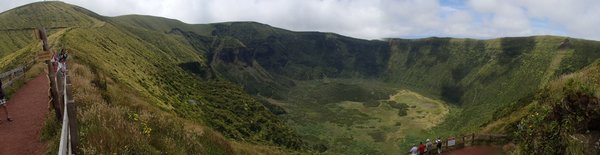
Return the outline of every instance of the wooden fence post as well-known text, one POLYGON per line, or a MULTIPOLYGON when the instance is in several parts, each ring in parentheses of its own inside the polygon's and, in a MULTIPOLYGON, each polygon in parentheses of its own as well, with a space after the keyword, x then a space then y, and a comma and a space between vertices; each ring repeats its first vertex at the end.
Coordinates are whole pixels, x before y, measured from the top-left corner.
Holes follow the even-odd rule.
MULTIPOLYGON (((56 73, 57 95, 58 93, 57 98, 58 96, 57 100, 58 106, 60 109, 61 116, 63 112, 64 114, 64 105, 65 107, 64 96, 62 95, 65 95, 63 89, 64 91, 64 81, 62 80, 64 75, 61 71, 57 71, 56 73)), ((59 68, 58 70, 60 70, 59 68)))
POLYGON ((14 72, 11 72, 9 75, 9 81, 12 81, 14 78, 14 72))
POLYGON ((48 60, 45 61, 48 66, 48 76, 50 83, 50 94, 52 99, 51 104, 52 102, 52 107, 54 108, 57 120, 62 121, 62 113, 60 109, 59 101, 60 97, 59 98, 57 84, 55 80, 55 75, 53 63, 48 60))
POLYGON ((67 105, 67 111, 69 119, 69 129, 71 140, 72 152, 77 155, 80 154, 79 146, 78 125, 77 118, 77 114, 75 102, 72 93, 71 81, 68 75, 66 77, 67 85, 66 83, 66 87, 67 105))
POLYGON ((461 135, 462 139, 463 147, 467 146, 466 145, 466 143, 465 136, 463 135, 461 135))
POLYGON ((442 140, 443 142, 442 146, 443 150, 447 150, 448 148, 448 138, 446 138, 444 142, 444 140, 442 140))
POLYGON ((475 145, 475 135, 476 134, 472 133, 471 140, 471 145, 475 145))

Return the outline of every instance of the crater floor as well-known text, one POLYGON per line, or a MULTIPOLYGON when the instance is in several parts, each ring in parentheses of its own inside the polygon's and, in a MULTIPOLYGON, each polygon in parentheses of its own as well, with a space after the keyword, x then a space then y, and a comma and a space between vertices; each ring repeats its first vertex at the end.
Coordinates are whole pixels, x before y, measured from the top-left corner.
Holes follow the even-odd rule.
POLYGON ((354 79, 332 79, 328 80, 301 81, 296 83, 297 85, 288 92, 286 99, 281 100, 269 99, 271 103, 282 107, 289 113, 280 116, 305 139, 313 144, 324 144, 330 151, 348 154, 362 154, 371 153, 387 154, 401 152, 400 147, 407 135, 417 134, 442 122, 449 112, 449 105, 439 100, 431 99, 417 93, 375 81, 354 79))

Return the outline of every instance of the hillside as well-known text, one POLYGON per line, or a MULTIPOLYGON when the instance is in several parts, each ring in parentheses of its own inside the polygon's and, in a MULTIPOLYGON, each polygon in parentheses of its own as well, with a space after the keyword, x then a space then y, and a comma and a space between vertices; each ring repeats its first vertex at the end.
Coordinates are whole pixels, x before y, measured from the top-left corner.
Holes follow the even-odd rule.
POLYGON ((530 154, 598 154, 600 150, 598 143, 600 140, 600 129, 597 122, 599 121, 599 86, 600 64, 598 61, 577 72, 563 75, 548 83, 544 88, 537 91, 534 95, 520 100, 516 103, 506 108, 503 112, 495 113, 495 120, 485 126, 484 132, 506 133, 515 137, 518 142, 520 149, 515 150, 530 154), (522 148, 533 148, 531 147, 540 148, 534 150, 522 148))
POLYGON ((245 93, 237 86, 229 82, 217 79, 202 81, 177 66, 182 63, 193 62, 200 63, 204 62, 203 56, 179 36, 155 32, 143 32, 144 30, 119 25, 79 7, 59 2, 40 2, 13 9, 0 14, 2 18, 13 20, 28 19, 36 20, 35 24, 11 25, 10 30, 23 26, 22 32, 6 37, 31 38, 20 47, 14 44, 2 44, 8 48, 21 48, 3 57, 2 69, 8 69, 12 65, 24 58, 18 55, 34 57, 41 46, 34 37, 30 28, 44 25, 54 26, 49 33, 51 45, 56 49, 64 47, 69 49, 72 61, 76 100, 81 101, 79 110, 83 150, 91 152, 144 152, 151 153, 184 151, 192 154, 201 153, 226 153, 232 149, 242 149, 247 145, 256 144, 281 146, 295 150, 308 148, 294 133, 257 101, 245 93), (224 139, 212 130, 217 130, 225 136, 243 144, 234 143, 224 139), (48 16, 43 18, 33 17, 41 13, 48 16), (89 21, 98 21, 103 24, 87 24, 89 21), (73 16, 74 20, 62 20, 73 16), (180 149, 172 146, 187 146, 180 149), (129 137, 124 139, 116 137, 129 137))
MULTIPOLYGON (((349 154, 389 154, 403 150, 409 145, 427 138, 476 132, 529 103, 528 99, 545 92, 568 74, 584 74, 600 56, 600 42, 556 36, 511 37, 486 40, 443 38, 363 40, 331 33, 290 31, 255 22, 234 22, 207 24, 189 24, 166 18, 137 15, 110 17, 101 16, 83 8, 60 2, 40 2, 26 5, 1 13, 0 36, 0 69, 5 70, 33 59, 41 46, 34 33, 35 28, 43 27, 49 30, 49 39, 54 49, 65 48, 70 50, 72 71, 76 100, 82 102, 78 113, 84 150, 92 154, 111 152, 125 154, 133 152, 191 154, 203 153, 212 154, 248 154, 298 151, 304 153, 322 151, 349 154)), ((49 119, 45 139, 55 144, 56 130, 49 119)), ((492 132, 506 132, 490 126, 492 132)))
MULTIPOLYGON (((531 96, 553 79, 563 74, 574 72, 590 64, 600 56, 598 42, 571 38, 551 36, 537 36, 484 40, 441 38, 429 38, 413 40, 393 39, 386 41, 370 41, 350 38, 333 34, 310 32, 292 32, 255 23, 224 23, 215 25, 214 35, 224 38, 234 38, 241 43, 235 50, 217 49, 212 51, 213 62, 220 62, 210 65, 227 78, 245 86, 247 92, 267 98, 268 103, 283 106, 291 115, 282 117, 294 121, 301 134, 317 142, 336 145, 335 141, 341 141, 343 136, 338 140, 327 140, 315 137, 330 136, 331 133, 307 134, 301 130, 311 131, 333 129, 317 122, 330 123, 328 119, 294 116, 294 110, 303 113, 345 113, 334 106, 331 111, 323 111, 318 108, 327 107, 338 101, 330 102, 326 101, 316 105, 306 104, 309 100, 298 100, 293 96, 304 96, 293 89, 304 87, 302 81, 326 81, 330 79, 359 79, 383 82, 395 89, 402 88, 423 94, 431 98, 443 100, 457 107, 448 116, 445 121, 430 130, 411 132, 405 139, 391 133, 397 130, 388 131, 389 125, 380 126, 383 130, 358 130, 362 132, 372 132, 394 143, 398 143, 397 138, 407 140, 399 143, 405 145, 432 135, 451 135, 459 133, 477 132, 484 125, 493 120, 496 115, 523 98, 531 96), (220 59, 229 64, 228 70, 219 71, 222 65, 220 59), (316 126, 308 129, 304 126, 316 126)), ((368 102, 372 96, 357 100, 347 99, 358 94, 336 94, 344 92, 340 87, 334 95, 342 96, 340 101, 348 100, 362 102, 368 102)), ((367 135, 372 137, 373 144, 356 144, 376 148, 385 143, 376 143, 379 136, 367 135)), ((201 38, 194 35, 187 35, 191 43, 201 38)), ((361 119, 371 120, 378 117, 368 114, 361 119)), ((373 100, 386 100, 388 97, 377 97, 373 100)), ((348 129, 349 135, 356 134, 353 129, 348 129)), ((339 147, 339 152, 348 149, 339 147)), ((343 123, 334 126, 344 127, 343 123)), ((363 126, 354 124, 357 129, 363 126)), ((350 80, 350 85, 357 82, 350 80)), ((387 95, 394 95, 388 91, 387 95)))

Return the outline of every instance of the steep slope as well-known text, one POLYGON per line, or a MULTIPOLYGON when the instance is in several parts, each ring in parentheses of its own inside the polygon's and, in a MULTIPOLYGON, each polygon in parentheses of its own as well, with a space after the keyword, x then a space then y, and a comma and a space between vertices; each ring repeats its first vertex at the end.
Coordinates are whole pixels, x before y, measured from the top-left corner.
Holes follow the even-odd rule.
MULTIPOLYGON (((215 36, 230 36, 238 39, 249 54, 237 55, 246 59, 255 60, 273 76, 281 76, 295 80, 304 80, 328 78, 373 78, 400 85, 433 96, 437 96, 452 103, 461 104, 465 109, 463 118, 478 118, 453 124, 462 124, 467 123, 466 127, 476 127, 490 119, 491 113, 507 104, 534 92, 552 78, 564 73, 575 71, 580 69, 599 57, 598 42, 570 38, 546 36, 507 38, 488 40, 454 39, 448 38, 431 38, 415 40, 392 39, 388 42, 359 40, 331 34, 319 33, 290 32, 254 23, 224 23, 215 25, 215 36)), ((453 131, 463 126, 454 126, 453 131)), ((267 91, 260 94, 269 94, 267 91)))
MULTIPOLYGON (((95 149, 93 139, 86 139, 88 150, 101 152, 116 150, 123 153, 137 151, 158 153, 163 150, 176 150, 173 145, 186 145, 186 151, 198 145, 218 144, 215 152, 226 153, 230 145, 216 134, 203 135, 187 129, 208 126, 234 141, 264 145, 275 145, 297 150, 307 149, 330 150, 349 154, 388 153, 400 151, 398 145, 406 146, 426 137, 450 135, 475 131, 518 106, 513 105, 525 103, 550 81, 564 74, 576 72, 600 58, 600 42, 553 36, 535 36, 484 40, 441 38, 372 40, 363 40, 330 33, 310 32, 294 32, 254 22, 235 22, 193 25, 170 19, 156 17, 133 15, 114 17, 103 17, 79 7, 59 2, 42 2, 24 6, 0 14, 0 20, 28 19, 23 22, 0 23, 1 32, 7 40, 0 43, 1 68, 24 62, 34 54, 40 45, 34 41, 33 27, 48 27, 52 46, 70 48, 79 81, 79 92, 86 105, 80 113, 88 119, 81 120, 87 127, 83 134, 117 144, 138 140, 134 138, 120 141, 113 138, 125 135, 113 134, 104 140, 100 135, 116 131, 98 125, 112 119, 122 120, 119 125, 129 127, 125 133, 142 137, 147 136, 151 143, 135 143, 134 149, 121 148, 117 145, 103 145, 95 149), (209 136, 210 141, 190 144, 184 142, 198 140, 184 136, 180 133, 190 134, 194 137, 209 136), (107 115, 93 115, 108 111, 95 111, 96 107, 118 111, 118 117, 107 115), (399 120, 424 120, 428 122, 399 124, 399 120), (426 105, 436 106, 434 111, 423 111, 426 105), (407 124, 418 126, 406 133, 407 124), (134 115, 145 114, 142 122, 134 115), (149 129, 155 129, 157 134, 147 134, 149 129), (131 96, 123 98, 122 94, 132 92, 131 96), (326 135, 335 128, 336 135, 326 135), (168 139, 172 133, 177 139, 168 139), (178 126, 172 129, 164 126, 178 126), (169 124, 170 120, 179 124, 169 124)), ((186 153, 208 153, 210 149, 186 153)))
POLYGON ((96 66, 109 75, 130 86, 150 98, 152 103, 157 104, 166 109, 171 109, 184 118, 203 122, 221 132, 228 137, 240 140, 276 145, 280 145, 295 149, 304 148, 303 144, 299 139, 294 137, 294 133, 288 129, 258 102, 243 92, 236 86, 224 81, 200 81, 177 66, 186 62, 203 62, 202 56, 197 54, 190 45, 180 41, 178 36, 168 35, 128 28, 117 25, 107 24, 106 26, 90 29, 74 29, 65 35, 64 44, 68 44, 75 51, 81 51, 81 54, 75 53, 76 57, 85 62, 96 66), (94 42, 100 42, 100 44, 88 44, 94 42))
POLYGON ((28 5, 23 6, 12 9, 5 12, 0 15, 0 20, 5 21, 0 24, 0 28, 5 29, 22 29, 43 27, 52 29, 53 28, 80 27, 89 27, 102 24, 103 17, 90 11, 80 7, 72 5, 66 5, 63 3, 33 3, 28 5))
POLYGON ((515 135, 519 138, 520 142, 521 148, 530 148, 534 147, 542 149, 536 150, 529 150, 523 149, 522 152, 537 154, 600 154, 600 111, 600 60, 595 63, 578 72, 562 76, 548 84, 535 98, 534 102, 530 103, 533 107, 528 115, 524 116, 522 120, 518 123, 515 135))
MULTIPOLYGON (((598 50, 599 42, 564 37, 544 36, 505 38, 486 40, 440 38, 429 38, 412 40, 392 39, 385 41, 369 41, 345 37, 334 34, 313 32, 293 32, 258 23, 246 22, 210 24, 212 30, 211 35, 195 33, 188 28, 170 25, 178 34, 183 36, 199 50, 204 51, 208 61, 207 65, 213 69, 214 73, 243 85, 247 92, 266 97, 269 103, 277 105, 279 101, 294 102, 287 90, 299 87, 297 82, 335 78, 354 79, 368 79, 385 82, 397 88, 404 88, 424 94, 429 97, 440 99, 458 106, 443 123, 427 133, 409 135, 404 144, 435 134, 436 136, 477 131, 483 125, 494 119, 495 114, 505 110, 521 99, 526 98, 545 86, 548 81, 566 73, 577 71, 600 57, 598 50), (279 100, 274 102, 268 98, 279 100)), ((299 110, 286 108, 285 110, 299 110)))
POLYGON ((549 82, 544 88, 539 90, 536 94, 522 100, 518 103, 511 106, 506 109, 512 109, 497 114, 497 120, 492 122, 486 126, 484 131, 502 133, 512 135, 517 141, 519 148, 514 152, 521 152, 527 154, 598 154, 600 151, 600 128, 597 123, 600 119, 600 102, 599 98, 600 76, 600 60, 575 73, 567 74, 549 82), (524 149, 526 148, 541 148, 539 149, 524 149))
MULTIPOLYGON (((0 17, 7 20, 26 19, 23 23, 3 24, 3 28, 31 32, 31 28, 42 27, 48 28, 52 47, 56 49, 63 47, 69 50, 75 76, 80 78, 74 92, 83 105, 78 112, 83 117, 80 121, 83 149, 92 152, 139 152, 158 153, 157 151, 178 150, 171 145, 181 145, 187 147, 180 148, 192 154, 203 153, 226 153, 231 150, 229 142, 201 126, 209 126, 232 140, 248 143, 281 146, 291 149, 302 149, 307 147, 294 133, 257 101, 234 84, 220 79, 200 80, 177 65, 190 62, 205 63, 201 51, 197 51, 180 36, 165 34, 158 31, 145 32, 146 30, 129 27, 111 21, 82 8, 60 2, 41 2, 27 5, 1 13, 0 17), (128 134, 133 137, 120 139, 121 134, 128 134), (136 116, 144 114, 142 123, 136 116), (126 92, 131 93, 128 97, 120 96, 126 92), (195 138, 204 136, 207 140, 199 140, 195 138), (203 130, 189 130, 188 128, 198 128, 203 130), (117 145, 129 143, 133 145, 117 145), (141 122, 141 130, 138 130, 141 122)), ((27 56, 35 56, 40 46, 32 37, 29 45, 13 44, 2 44, 9 49, 16 49, 16 53, 27 56)), ((20 58, 12 54, 2 58, 8 62, 15 61, 20 58)))
MULTIPOLYGON (((77 6, 67 5, 63 3, 32 3, 32 4, 12 9, 4 12, 0 14, 0 18, 3 22, 0 23, 0 57, 5 58, 9 57, 19 59, 17 62, 26 61, 22 59, 26 57, 28 62, 34 57, 31 55, 23 55, 24 50, 32 53, 34 47, 38 47, 39 43, 36 29, 44 27, 51 34, 58 32, 68 27, 89 27, 101 25, 105 22, 100 21, 103 17, 77 6)), ((1 62, 10 62, 14 59, 6 59, 1 62)))
POLYGON ((209 36, 213 32, 213 27, 208 24, 187 24, 177 20, 165 18, 151 16, 139 15, 125 15, 123 16, 119 16, 111 18, 110 20, 117 23, 121 25, 127 25, 133 27, 142 28, 162 32, 169 32, 173 30, 173 28, 177 28, 182 29, 187 31, 191 31, 197 34, 209 36))

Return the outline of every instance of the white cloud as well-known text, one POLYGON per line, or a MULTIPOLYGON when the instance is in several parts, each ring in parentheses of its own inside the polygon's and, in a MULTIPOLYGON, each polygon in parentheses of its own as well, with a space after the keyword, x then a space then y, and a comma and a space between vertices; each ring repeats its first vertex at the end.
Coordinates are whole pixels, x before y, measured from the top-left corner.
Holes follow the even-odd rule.
POLYGON ((536 18, 544 19, 562 26, 566 29, 571 36, 595 39, 600 39, 600 31, 597 30, 598 25, 600 25, 600 1, 594 0, 577 0, 573 1, 551 0, 529 0, 531 1, 518 2, 515 4, 521 7, 527 8, 529 16, 536 18))
POLYGON ((453 35, 463 35, 471 33, 475 30, 471 23, 473 22, 473 18, 472 17, 468 12, 464 11, 452 11, 454 12, 450 12, 446 19, 445 23, 447 23, 443 28, 443 32, 444 34, 453 35))
MULTIPOLYGON (((433 35, 438 36, 485 38, 497 37, 548 34, 556 34, 593 39, 600 39, 600 31, 595 30, 600 21, 600 1, 594 0, 476 0, 461 1, 447 0, 167 0, 106 0, 100 1, 78 0, 66 0, 66 2, 87 8, 102 15, 113 16, 128 14, 144 14, 178 19, 188 23, 207 23, 231 21, 256 21, 278 27, 299 31, 322 31, 333 32, 360 38, 373 39, 392 37, 421 36, 433 35), (547 23, 540 24, 540 20, 547 23), (538 25, 551 25, 545 27, 538 25)), ((32 0, 9 1, 0 1, 0 12, 34 1, 32 0)))

